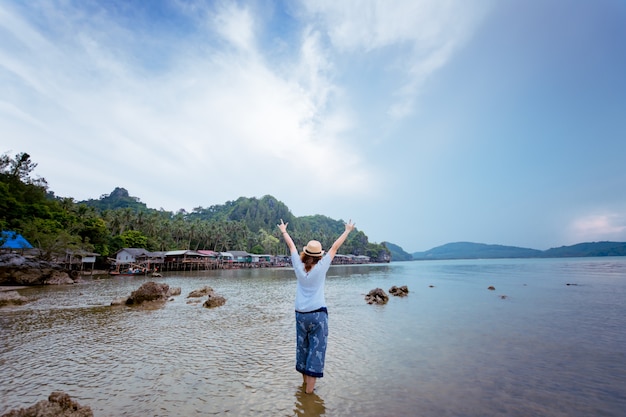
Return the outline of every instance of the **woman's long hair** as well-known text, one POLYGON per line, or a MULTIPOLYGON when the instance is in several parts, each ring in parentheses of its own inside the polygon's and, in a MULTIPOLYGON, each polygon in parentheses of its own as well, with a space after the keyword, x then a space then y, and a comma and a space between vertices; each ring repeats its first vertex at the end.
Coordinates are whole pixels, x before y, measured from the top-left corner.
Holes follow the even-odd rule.
POLYGON ((304 265, 305 272, 309 272, 321 259, 321 257, 313 257, 309 255, 304 252, 301 252, 300 257, 304 265))

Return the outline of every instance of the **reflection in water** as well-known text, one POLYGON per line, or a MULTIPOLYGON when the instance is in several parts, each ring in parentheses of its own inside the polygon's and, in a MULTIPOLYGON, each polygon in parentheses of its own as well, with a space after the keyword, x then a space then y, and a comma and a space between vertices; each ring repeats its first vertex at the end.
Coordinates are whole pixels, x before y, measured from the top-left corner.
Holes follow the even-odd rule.
POLYGON ((294 416, 311 417, 316 417, 325 415, 326 407, 325 409, 324 400, 315 393, 307 394, 305 391, 305 384, 301 384, 303 385, 296 391, 295 395, 296 399, 294 409, 294 416))

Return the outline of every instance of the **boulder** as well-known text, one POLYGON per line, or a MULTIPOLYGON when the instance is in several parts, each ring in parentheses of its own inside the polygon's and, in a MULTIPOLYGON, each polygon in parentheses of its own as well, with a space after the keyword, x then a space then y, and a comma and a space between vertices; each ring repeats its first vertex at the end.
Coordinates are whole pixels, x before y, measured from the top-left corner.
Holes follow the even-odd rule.
MULTIPOLYGON (((203 288, 195 290, 190 293, 187 298, 197 298, 205 296, 208 296, 207 300, 202 305, 207 308, 212 308, 221 306, 225 304, 226 300, 223 296, 216 294, 212 288, 208 286, 204 286, 203 288)), ((193 304, 198 303, 192 300, 191 300, 186 303, 193 304)))
POLYGON ((55 391, 50 394, 47 401, 43 400, 26 409, 22 408, 10 411, 2 415, 2 417, 89 417, 93 417, 93 412, 89 406, 83 406, 72 400, 69 395, 63 392, 55 391))
MULTIPOLYGON (((44 282, 44 284, 51 285, 65 285, 74 284, 77 280, 72 279, 68 273, 60 271, 52 271, 49 277, 44 282)), ((77 272, 76 270, 71 272, 77 272)))
POLYGON ((212 308, 221 306, 225 304, 226 300, 223 296, 215 294, 216 293, 212 293, 208 295, 208 299, 204 302, 203 306, 207 308, 212 308))
POLYGON ((387 294, 381 288, 377 288, 372 290, 365 296, 365 301, 369 304, 376 304, 380 305, 385 304, 388 302, 389 298, 387 294))
POLYGON ((169 294, 169 285, 151 281, 143 284, 136 290, 132 292, 130 296, 125 303, 127 305, 139 305, 146 302, 163 301, 167 301, 169 294))
POLYGON ((181 287, 170 287, 166 284, 160 284, 152 281, 143 284, 136 290, 132 292, 130 296, 117 298, 112 301, 110 305, 112 306, 135 305, 139 305, 145 302, 162 302, 174 300, 169 297, 176 296, 181 294, 181 287))
POLYGON ((6 306, 17 305, 22 305, 30 301, 29 299, 21 295, 16 291, 11 290, 9 291, 0 291, 0 307, 6 306))
POLYGON ((13 253, 8 253, 0 255, 0 285, 26 285, 28 286, 49 284, 72 284, 75 282, 63 268, 62 266, 54 263, 13 253))
POLYGON ((405 285, 400 287, 394 286, 393 286, 389 289, 389 293, 395 296, 403 297, 408 295, 409 291, 407 286, 405 285))
POLYGON ((206 286, 202 288, 197 290, 193 290, 187 297, 188 298, 196 298, 205 296, 215 292, 214 291, 213 288, 209 287, 210 286, 206 286))

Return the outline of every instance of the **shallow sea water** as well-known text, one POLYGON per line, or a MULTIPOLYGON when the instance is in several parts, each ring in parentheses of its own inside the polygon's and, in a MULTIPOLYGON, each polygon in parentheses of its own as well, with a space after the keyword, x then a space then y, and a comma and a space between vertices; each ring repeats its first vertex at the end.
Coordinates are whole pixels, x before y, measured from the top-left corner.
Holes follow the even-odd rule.
POLYGON ((257 269, 168 274, 161 278, 122 277, 85 280, 81 285, 28 288, 18 292, 38 301, 0 310, 0 413, 34 404, 56 390, 65 391, 82 405, 89 405, 97 416, 409 416, 625 416, 626 400, 626 258, 579 258, 569 259, 427 261, 355 266, 333 266, 329 272, 326 287, 330 332, 325 373, 312 396, 303 393, 301 376, 294 370, 295 338, 293 303, 296 282, 290 269, 257 269), (183 289, 182 294, 159 309, 109 307, 110 302, 131 292, 150 279, 183 289), (210 310, 188 302, 188 293, 207 285, 228 299, 224 306, 210 310), (385 306, 366 305, 363 295, 378 286, 386 291, 392 286, 408 285, 409 297, 392 297, 385 306))

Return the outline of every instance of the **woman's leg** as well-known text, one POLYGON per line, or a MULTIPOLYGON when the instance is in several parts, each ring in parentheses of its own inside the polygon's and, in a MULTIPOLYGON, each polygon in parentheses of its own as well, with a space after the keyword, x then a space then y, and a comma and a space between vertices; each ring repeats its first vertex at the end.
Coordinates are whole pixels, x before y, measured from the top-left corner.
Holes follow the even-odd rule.
POLYGON ((309 341, 308 346, 306 365, 306 393, 313 393, 317 378, 323 376, 326 349, 327 345, 328 329, 328 316, 326 312, 310 313, 312 322, 308 329, 309 330, 308 337, 309 341))
POLYGON ((306 386, 305 391, 308 395, 314 392, 315 385, 316 381, 317 378, 312 376, 305 375, 305 382, 306 386))
POLYGON ((296 370, 303 374, 303 382, 306 383, 305 373, 307 357, 309 346, 309 342, 307 330, 308 324, 306 320, 306 315, 301 313, 296 313, 296 370))
POLYGON ((306 385, 305 390, 308 393, 312 393, 315 387, 316 379, 323 376, 326 349, 328 332, 328 316, 326 312, 306 313, 296 313, 296 335, 297 339, 296 356, 296 371, 303 373, 303 381, 306 385))

